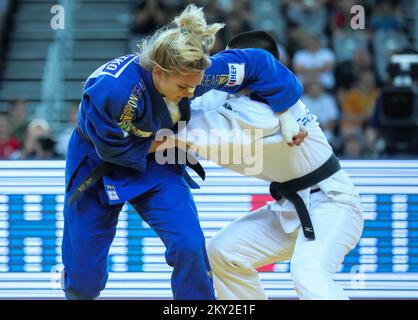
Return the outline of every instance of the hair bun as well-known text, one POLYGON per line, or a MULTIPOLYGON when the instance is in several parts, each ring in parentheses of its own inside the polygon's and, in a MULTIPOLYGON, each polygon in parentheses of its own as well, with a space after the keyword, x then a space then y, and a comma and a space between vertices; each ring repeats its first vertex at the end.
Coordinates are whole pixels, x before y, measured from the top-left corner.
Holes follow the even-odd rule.
POLYGON ((181 73, 196 72, 200 72, 210 66, 209 53, 215 41, 215 34, 225 26, 220 23, 207 24, 203 10, 192 4, 187 6, 183 12, 172 21, 172 27, 165 27, 161 28, 151 37, 144 39, 140 45, 141 53, 140 65, 147 70, 151 70, 154 66, 158 66, 162 69, 168 71, 177 71, 181 73))
POLYGON ((182 32, 183 33, 195 33, 199 34, 205 31, 207 24, 205 19, 203 9, 201 8, 197 8, 194 4, 190 4, 192 5, 187 6, 185 10, 181 14, 181 15, 176 17, 173 21, 182 32))

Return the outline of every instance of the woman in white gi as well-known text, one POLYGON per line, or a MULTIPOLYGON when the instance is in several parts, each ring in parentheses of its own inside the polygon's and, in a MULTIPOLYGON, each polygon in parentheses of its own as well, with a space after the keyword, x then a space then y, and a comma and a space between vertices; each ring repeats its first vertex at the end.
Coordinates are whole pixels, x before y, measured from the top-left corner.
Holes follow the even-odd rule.
MULTIPOLYGON (((361 236, 364 222, 359 196, 347 174, 341 169, 326 179, 298 192, 306 205, 315 233, 315 240, 306 239, 293 204, 286 200, 270 202, 260 209, 236 220, 220 231, 207 245, 209 257, 214 276, 214 283, 219 299, 267 299, 256 271, 261 266, 287 260, 291 260, 291 271, 296 292, 301 299, 347 299, 345 292, 334 282, 333 277, 348 252, 355 247, 361 236)), ((267 181, 284 182, 305 176, 322 166, 334 154, 315 118, 300 100, 290 108, 291 114, 309 134, 300 146, 290 147, 281 135, 279 120, 266 104, 252 100, 247 96, 228 96, 224 93, 212 91, 192 101, 192 116, 187 128, 187 141, 201 152, 207 145, 198 146, 202 137, 193 136, 193 129, 202 129, 206 131, 214 128, 231 130, 236 129, 263 129, 263 145, 261 154, 262 170, 256 176, 267 181)), ((250 32, 236 37, 228 46, 233 48, 265 46, 261 42, 269 38, 267 34, 250 32)), ((222 163, 218 157, 212 159, 209 151, 207 157, 225 167, 246 175, 246 168, 243 160, 240 164, 222 163)), ((247 136, 247 143, 256 144, 256 141, 247 136)), ((231 147, 235 140, 231 135, 229 142, 231 147)), ((269 50, 278 57, 277 52, 269 50)))

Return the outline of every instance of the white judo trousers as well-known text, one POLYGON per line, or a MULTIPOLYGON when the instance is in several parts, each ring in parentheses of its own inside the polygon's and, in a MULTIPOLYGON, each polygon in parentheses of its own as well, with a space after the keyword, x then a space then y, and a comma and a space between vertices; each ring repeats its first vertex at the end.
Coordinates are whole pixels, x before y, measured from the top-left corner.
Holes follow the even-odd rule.
MULTIPOLYGON (((309 211, 315 233, 315 240, 309 241, 304 237, 294 206, 288 201, 272 201, 263 207, 240 218, 225 227, 209 241, 207 246, 210 261, 214 276, 214 283, 219 299, 267 299, 258 275, 257 268, 268 264, 290 260, 290 269, 296 291, 300 299, 347 299, 345 292, 333 279, 347 253, 357 245, 362 233, 364 222, 359 196, 347 174, 341 170, 315 186, 299 192, 309 211), (321 188, 319 192, 310 193, 311 189, 321 188)), ((290 147, 283 141, 278 120, 267 105, 253 101, 246 97, 228 97, 223 93, 212 91, 192 102, 192 116, 187 128, 187 136, 179 134, 179 139, 194 145, 198 150, 208 145, 198 145, 202 140, 193 134, 193 129, 202 129, 206 131, 216 128, 225 128, 236 134, 236 129, 263 129, 262 146, 262 171, 254 176, 267 181, 283 182, 303 176, 315 170, 327 161, 332 154, 332 150, 314 117, 300 100, 290 110, 307 131, 308 135, 300 146, 290 147)), ((245 173, 245 165, 218 163, 223 166, 239 173, 245 173)), ((242 142, 255 144, 252 135, 242 142)), ((208 159, 217 162, 220 158, 211 159, 211 153, 208 153, 208 159)), ((231 135, 229 144, 236 141, 231 135)))

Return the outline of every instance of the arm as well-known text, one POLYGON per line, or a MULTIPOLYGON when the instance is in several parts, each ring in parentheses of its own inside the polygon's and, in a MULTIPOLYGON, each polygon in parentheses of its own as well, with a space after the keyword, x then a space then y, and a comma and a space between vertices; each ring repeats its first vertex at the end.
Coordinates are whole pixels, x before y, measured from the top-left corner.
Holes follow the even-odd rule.
POLYGON ((307 134, 306 130, 303 129, 292 116, 290 111, 281 112, 275 113, 279 118, 281 128, 280 129, 281 133, 289 146, 300 145, 303 141, 307 134))
POLYGON ((212 63, 211 67, 206 70, 202 83, 196 89, 195 96, 201 96, 206 92, 213 89, 229 92, 234 94, 243 89, 249 89, 265 101, 271 108, 275 112, 283 112, 296 103, 301 97, 303 92, 303 88, 301 83, 292 72, 283 65, 268 52, 261 49, 235 49, 223 51, 211 57, 212 63))
POLYGON ((202 83, 196 90, 195 95, 199 96, 212 89, 215 89, 232 93, 236 93, 241 90, 246 89, 250 90, 264 100, 279 117, 282 127, 282 133, 288 143, 292 143, 292 137, 299 133, 299 126, 293 117, 285 111, 299 100, 302 95, 303 89, 302 85, 293 73, 284 66, 267 51, 260 49, 237 49, 233 50, 226 50, 212 57, 212 64, 210 68, 206 70, 202 83))
MULTIPOLYGON (((153 138, 139 138, 128 134, 119 127, 119 118, 122 113, 123 109, 127 105, 128 98, 123 96, 124 91, 112 82, 110 85, 102 79, 84 90, 82 108, 84 112, 84 116, 79 124, 84 132, 90 139, 94 145, 97 153, 102 160, 122 166, 129 167, 141 172, 146 169, 147 157, 153 138)), ((138 100, 137 108, 144 108, 142 100, 138 100)))

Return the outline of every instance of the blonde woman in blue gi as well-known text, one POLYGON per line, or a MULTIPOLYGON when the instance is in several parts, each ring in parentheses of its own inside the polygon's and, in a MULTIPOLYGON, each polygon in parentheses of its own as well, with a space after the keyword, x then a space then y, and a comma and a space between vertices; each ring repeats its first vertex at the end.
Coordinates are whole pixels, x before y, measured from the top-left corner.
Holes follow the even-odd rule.
MULTIPOLYGON (((256 92, 280 113, 287 114, 286 109, 295 103, 302 93, 301 83, 267 52, 255 49, 225 51, 209 58, 209 52, 213 45, 216 32, 224 26, 220 24, 207 24, 202 9, 190 4, 169 26, 162 28, 142 43, 139 55, 127 55, 113 60, 100 67, 87 79, 82 94, 78 117, 78 125, 69 142, 66 166, 66 191, 64 209, 64 232, 62 250, 64 267, 63 278, 63 289, 68 299, 95 299, 105 287, 108 278, 107 261, 110 246, 115 236, 118 216, 124 204, 128 201, 162 240, 166 248, 165 256, 167 264, 173 267, 171 282, 174 299, 215 299, 204 238, 190 187, 197 187, 186 171, 184 164, 158 164, 153 153, 162 142, 155 141, 156 134, 163 129, 177 130, 179 120, 188 121, 190 114, 190 97, 201 95, 212 89, 224 90, 231 93, 247 88, 256 92)), ((288 130, 290 138, 298 135, 300 128, 294 119, 287 117, 284 125, 288 130)))

